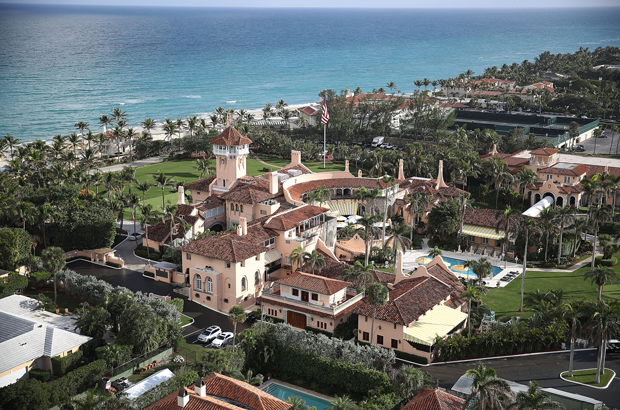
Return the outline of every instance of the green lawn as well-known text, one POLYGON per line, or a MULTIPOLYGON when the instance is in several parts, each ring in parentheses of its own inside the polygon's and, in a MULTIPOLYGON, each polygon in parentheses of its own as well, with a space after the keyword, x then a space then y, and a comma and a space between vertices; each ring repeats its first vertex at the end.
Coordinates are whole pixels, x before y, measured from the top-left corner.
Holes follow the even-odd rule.
POLYGON ((185 315, 181 314, 181 326, 184 326, 190 324, 192 322, 192 318, 189 317, 185 315))
MULTIPOLYGON (((591 268, 587 266, 572 272, 550 272, 526 271, 524 296, 539 290, 543 292, 556 289, 563 289, 565 299, 597 300, 597 287, 588 281, 583 281, 584 273, 591 268)), ((532 311, 526 307, 526 313, 516 313, 520 306, 521 276, 520 275, 505 287, 489 289, 488 294, 483 298, 483 302, 491 309, 495 311, 497 319, 507 319, 513 316, 524 318, 532 317, 532 311)), ((605 285, 603 291, 603 300, 620 299, 620 283, 605 285)), ((620 275, 620 265, 613 268, 620 275)), ((615 257, 620 257, 617 253, 615 257)))
POLYGON ((185 359, 191 363, 198 362, 201 360, 204 353, 206 349, 204 348, 202 344, 198 343, 194 344, 189 343, 184 339, 182 339, 178 347, 177 352, 178 354, 182 355, 185 359))
POLYGON ((611 370, 606 368, 601 375, 599 384, 594 383, 596 373, 596 369, 592 369, 573 371, 573 377, 568 377, 568 371, 561 374, 562 377, 568 380, 586 384, 595 387, 606 387, 610 380, 614 376, 614 372, 611 370))

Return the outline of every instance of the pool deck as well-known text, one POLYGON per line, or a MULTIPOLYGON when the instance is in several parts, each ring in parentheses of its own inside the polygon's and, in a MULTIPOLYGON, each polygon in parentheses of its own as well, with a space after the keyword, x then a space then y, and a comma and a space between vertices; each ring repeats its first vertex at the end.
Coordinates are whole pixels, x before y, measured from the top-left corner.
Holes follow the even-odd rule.
MULTIPOLYGON (((486 256, 494 267, 503 268, 500 272, 491 279, 485 279, 486 286, 494 288, 497 287, 503 287, 519 276, 523 269, 523 265, 504 261, 493 261, 490 257, 486 256), (500 280, 514 271, 518 272, 512 279, 504 281, 500 280)), ((403 270, 405 274, 421 265, 415 261, 421 257, 427 257, 430 249, 427 244, 426 238, 423 242, 422 249, 408 251, 403 258, 403 270)), ((447 257, 465 261, 470 260, 477 260, 484 256, 481 255, 469 255, 466 253, 459 253, 447 251, 442 251, 442 255, 447 257)), ((466 278, 473 278, 469 275, 452 271, 456 276, 466 278)))
POLYGON ((271 378, 258 387, 259 389, 264 390, 272 384, 278 384, 293 390, 297 390, 311 396, 314 396, 318 398, 326 401, 331 402, 334 398, 314 391, 310 390, 288 383, 282 381, 277 379, 271 378))

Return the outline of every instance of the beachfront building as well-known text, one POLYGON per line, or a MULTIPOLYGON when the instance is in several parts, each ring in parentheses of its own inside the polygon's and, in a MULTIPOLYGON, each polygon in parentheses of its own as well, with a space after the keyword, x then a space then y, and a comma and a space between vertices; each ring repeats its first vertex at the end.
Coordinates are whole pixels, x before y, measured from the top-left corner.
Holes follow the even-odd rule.
POLYGON ((0 359, 0 388, 29 377, 28 372, 34 369, 46 370, 53 373, 51 358, 56 357, 63 357, 70 353, 77 351, 81 346, 91 340, 91 337, 81 335, 75 331, 75 320, 69 315, 56 314, 41 310, 38 302, 34 299, 19 295, 13 295, 0 299, 0 348, 3 353, 0 359))

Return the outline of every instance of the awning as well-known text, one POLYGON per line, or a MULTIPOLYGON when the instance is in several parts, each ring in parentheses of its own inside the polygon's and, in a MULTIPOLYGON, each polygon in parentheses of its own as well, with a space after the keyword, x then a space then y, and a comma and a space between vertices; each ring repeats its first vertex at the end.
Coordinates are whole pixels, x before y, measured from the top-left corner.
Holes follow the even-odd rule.
POLYGON ((358 210, 358 205, 359 205, 357 201, 335 201, 333 202, 329 202, 328 205, 330 209, 330 212, 335 212, 339 216, 343 216, 356 215, 358 210))
POLYGON ((429 346, 433 345, 437 336, 444 337, 467 318, 467 314, 448 307, 443 305, 438 305, 428 314, 416 322, 410 327, 405 328, 403 335, 403 339, 413 342, 429 346))
POLYGON ((503 230, 496 231, 495 228, 479 226, 477 225, 469 225, 467 224, 463 226, 463 234, 471 236, 486 238, 497 240, 505 238, 505 231, 503 230))
POLYGON ((265 254, 265 258, 266 264, 269 263, 271 263, 277 260, 279 260, 281 259, 281 255, 276 249, 272 249, 274 250, 271 250, 265 254))

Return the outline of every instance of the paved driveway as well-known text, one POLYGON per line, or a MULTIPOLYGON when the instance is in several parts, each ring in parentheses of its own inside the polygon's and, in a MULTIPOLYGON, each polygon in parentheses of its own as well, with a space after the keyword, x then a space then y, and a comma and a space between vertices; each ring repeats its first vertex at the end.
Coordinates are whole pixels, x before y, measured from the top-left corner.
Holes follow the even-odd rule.
POLYGON ((612 136, 612 132, 608 130, 609 138, 590 138, 579 143, 579 144, 583 145, 586 150, 585 153, 592 154, 613 154, 620 153, 620 146, 618 143, 620 137, 620 133, 613 133, 613 139, 612 136))
MULTIPOLYGON (((228 319, 227 315, 209 309, 201 305, 191 301, 186 297, 174 292, 171 284, 155 281, 149 278, 143 276, 141 272, 135 271, 128 269, 115 269, 94 264, 84 261, 79 260, 74 262, 70 262, 67 267, 81 274, 94 276, 115 286, 123 286, 135 292, 140 291, 164 296, 169 295, 176 298, 181 298, 185 300, 184 310, 184 314, 194 319, 194 323, 184 328, 184 336, 188 342, 194 342, 201 330, 211 325, 217 325, 221 327, 223 331, 233 331, 233 325, 228 319)), ((237 331, 240 332, 250 326, 245 323, 241 323, 237 325, 237 331)))
MULTIPOLYGON (((532 380, 537 380, 543 388, 554 388, 568 392, 578 394, 600 400, 610 407, 620 408, 620 354, 608 351, 607 356, 606 367, 616 371, 616 376, 608 388, 604 390, 596 389, 567 382, 559 378, 560 373, 568 370, 569 356, 568 352, 489 360, 482 360, 485 366, 494 368, 499 377, 526 385, 532 380)), ((432 374, 434 378, 438 378, 440 386, 449 389, 467 370, 475 367, 476 361, 449 364, 438 364, 429 366, 421 369, 432 374)), ((596 350, 585 350, 575 352, 574 370, 596 368, 596 350)))

